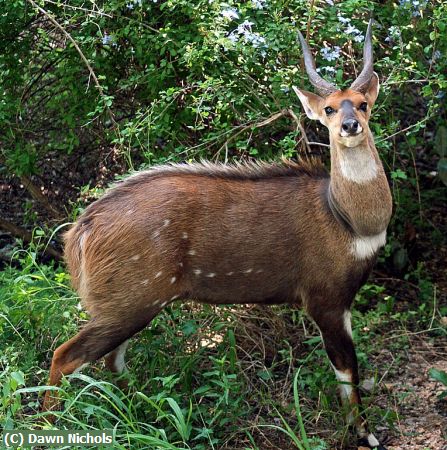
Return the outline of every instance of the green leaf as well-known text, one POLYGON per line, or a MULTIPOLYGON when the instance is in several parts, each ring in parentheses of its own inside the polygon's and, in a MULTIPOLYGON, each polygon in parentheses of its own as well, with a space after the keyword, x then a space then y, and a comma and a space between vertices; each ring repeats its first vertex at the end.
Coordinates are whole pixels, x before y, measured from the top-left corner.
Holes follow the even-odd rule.
POLYGON ((266 381, 271 379, 273 378, 272 373, 268 370, 259 370, 257 373, 258 376, 262 379, 266 381))
POLYGON ((25 384, 23 372, 19 371, 15 372, 12 372, 11 374, 11 378, 16 381, 16 382, 18 386, 23 385, 25 384))
POLYGON ((429 373, 430 377, 440 382, 445 386, 447 387, 447 374, 445 371, 439 370, 435 368, 431 368, 429 371, 429 373))

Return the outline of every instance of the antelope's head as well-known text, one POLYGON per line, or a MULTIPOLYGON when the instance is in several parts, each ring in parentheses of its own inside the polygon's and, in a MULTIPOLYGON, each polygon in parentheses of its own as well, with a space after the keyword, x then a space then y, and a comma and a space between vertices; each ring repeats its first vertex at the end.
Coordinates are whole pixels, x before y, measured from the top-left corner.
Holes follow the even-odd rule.
POLYGON ((301 102, 307 115, 311 119, 318 120, 329 129, 331 140, 344 147, 355 147, 359 145, 367 138, 369 131, 368 123, 371 111, 378 94, 379 88, 378 76, 373 70, 372 33, 371 29, 372 21, 370 20, 366 34, 363 55, 363 69, 349 89, 340 90, 334 85, 325 80, 317 73, 315 63, 308 46, 302 34, 298 32, 303 52, 305 67, 311 83, 315 88, 319 95, 293 87, 301 102))

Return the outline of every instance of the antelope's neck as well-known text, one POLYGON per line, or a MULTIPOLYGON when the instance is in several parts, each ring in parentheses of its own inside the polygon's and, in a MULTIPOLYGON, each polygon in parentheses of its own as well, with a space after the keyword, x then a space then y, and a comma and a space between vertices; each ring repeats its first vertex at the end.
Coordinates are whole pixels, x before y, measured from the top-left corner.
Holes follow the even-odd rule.
POLYGON ((392 214, 392 199, 388 184, 371 132, 364 142, 355 147, 345 147, 331 141, 331 178, 329 188, 329 199, 332 210, 342 218, 357 236, 366 237, 375 236, 385 232, 392 214))

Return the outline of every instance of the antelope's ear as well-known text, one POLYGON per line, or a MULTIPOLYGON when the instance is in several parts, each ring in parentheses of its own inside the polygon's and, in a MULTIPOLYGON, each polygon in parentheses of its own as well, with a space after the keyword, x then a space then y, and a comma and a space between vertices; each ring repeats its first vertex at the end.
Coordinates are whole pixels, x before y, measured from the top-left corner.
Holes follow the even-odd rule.
POLYGON ((370 104, 372 106, 375 102, 377 98, 379 91, 380 86, 379 79, 379 78, 376 72, 374 72, 372 76, 367 89, 365 93, 365 96, 370 104))
POLYGON ((309 119, 316 120, 320 119, 321 113, 321 106, 323 102, 323 98, 313 93, 303 90, 297 88, 293 85, 293 89, 299 98, 304 109, 309 119))

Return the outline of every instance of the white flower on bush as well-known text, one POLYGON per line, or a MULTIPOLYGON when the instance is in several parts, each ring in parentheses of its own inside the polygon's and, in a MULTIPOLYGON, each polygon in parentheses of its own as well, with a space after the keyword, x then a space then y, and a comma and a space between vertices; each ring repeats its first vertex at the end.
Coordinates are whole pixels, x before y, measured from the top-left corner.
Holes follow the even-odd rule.
MULTIPOLYGON (((228 37, 233 44, 237 43, 241 37, 246 43, 250 43, 254 48, 267 47, 265 38, 258 33, 251 31, 254 23, 248 20, 244 20, 238 27, 229 34, 228 37)), ((266 52, 262 50, 260 55, 265 56, 266 52)))
POLYGON ((230 8, 230 7, 226 9, 221 11, 221 15, 225 18, 229 20, 238 19, 239 17, 238 11, 234 8, 230 8))
POLYGON ((106 33, 105 33, 102 39, 102 44, 105 45, 110 45, 108 44, 112 43, 112 37, 106 33))
POLYGON ((134 9, 135 6, 137 6, 141 7, 142 5, 142 0, 131 0, 126 6, 129 10, 134 9))
POLYGON ((254 24, 254 23, 248 20, 246 20, 240 24, 237 28, 237 33, 242 34, 251 33, 252 31, 252 27, 254 24))
POLYGON ((346 34, 353 35, 353 40, 357 42, 362 42, 364 38, 361 31, 359 30, 355 27, 350 24, 349 24, 345 31, 346 34))
POLYGON ((267 0, 252 0, 252 4, 254 8, 261 10, 266 6, 267 0))
POLYGON ((351 19, 343 17, 339 12, 337 16, 339 21, 339 22, 343 24, 349 24, 351 21, 351 19))
POLYGON ((323 58, 324 59, 328 61, 333 61, 339 58, 340 54, 340 50, 341 50, 339 46, 334 46, 333 50, 329 47, 325 47, 320 50, 320 52, 323 58))
POLYGON ((399 27, 395 26, 391 26, 388 31, 389 35, 385 38, 385 42, 390 42, 399 39, 401 35, 401 31, 400 31, 399 27))
POLYGON ((402 8, 408 9, 412 12, 412 16, 415 17, 421 16, 421 14, 420 10, 425 8, 426 6, 427 1, 426 0, 422 1, 418 0, 400 0, 399 3, 402 8))

